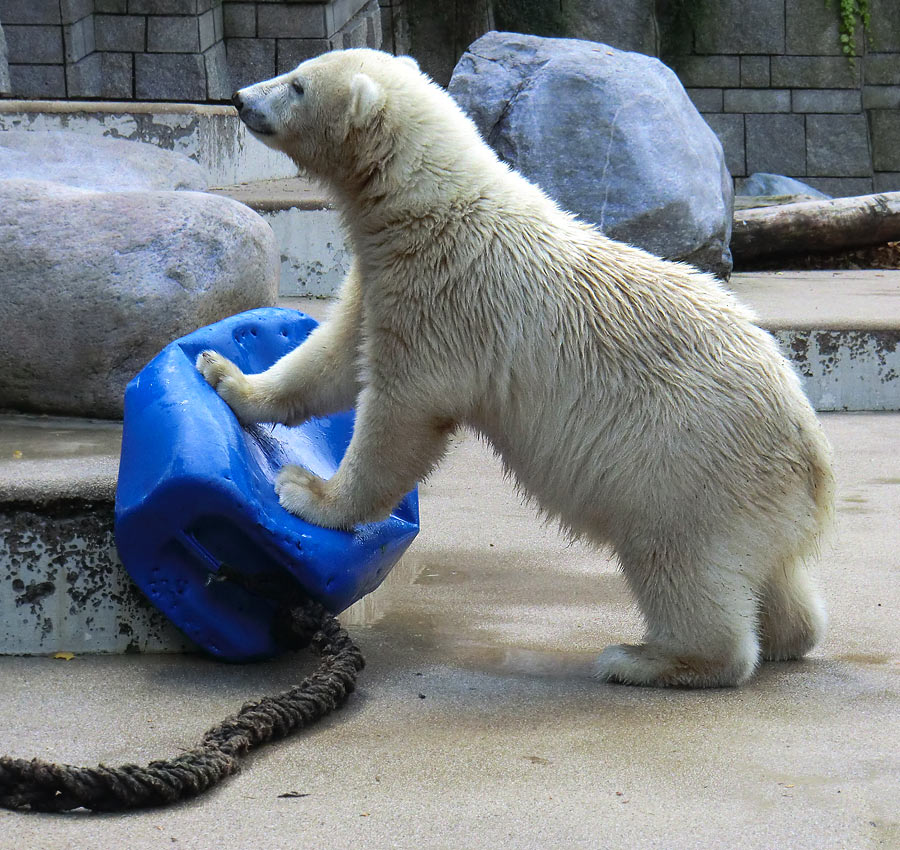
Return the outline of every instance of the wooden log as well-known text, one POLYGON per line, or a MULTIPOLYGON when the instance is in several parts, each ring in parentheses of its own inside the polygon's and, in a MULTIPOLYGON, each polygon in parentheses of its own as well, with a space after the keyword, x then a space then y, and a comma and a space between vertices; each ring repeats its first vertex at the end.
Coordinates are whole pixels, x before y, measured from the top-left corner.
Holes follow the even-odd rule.
POLYGON ((776 255, 840 251, 900 240, 900 191, 868 195, 822 200, 735 211, 730 249, 736 261, 776 255))

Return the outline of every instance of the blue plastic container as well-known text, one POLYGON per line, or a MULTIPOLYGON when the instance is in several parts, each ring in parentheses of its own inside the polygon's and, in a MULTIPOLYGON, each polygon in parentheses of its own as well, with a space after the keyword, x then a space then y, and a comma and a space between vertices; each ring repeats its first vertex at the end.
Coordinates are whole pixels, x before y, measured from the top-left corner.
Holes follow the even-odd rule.
POLYGON ((121 559, 135 582, 155 605, 200 647, 225 660, 244 661, 268 657, 284 650, 271 630, 278 605, 217 575, 223 563, 247 576, 288 577, 306 594, 337 613, 377 587, 418 533, 417 492, 408 494, 389 519, 347 532, 314 527, 280 507, 273 480, 283 464, 300 464, 326 479, 334 473, 349 443, 353 426, 352 412, 312 421, 295 428, 265 425, 242 428, 230 409, 193 366, 199 353, 208 347, 224 354, 248 374, 263 371, 305 339, 317 322, 297 311, 269 308, 242 313, 190 334, 168 345, 125 389, 125 422, 116 501, 116 540, 121 559))

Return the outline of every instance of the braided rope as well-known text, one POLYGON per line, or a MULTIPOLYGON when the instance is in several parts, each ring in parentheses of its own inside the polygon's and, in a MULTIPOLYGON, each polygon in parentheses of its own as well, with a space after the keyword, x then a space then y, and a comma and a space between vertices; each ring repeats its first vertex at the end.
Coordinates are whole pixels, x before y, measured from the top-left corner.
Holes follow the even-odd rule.
POLYGON ((0 758, 0 808, 55 812, 82 807, 96 811, 112 811, 168 805, 200 794, 238 770, 240 759, 265 742, 286 737, 342 706, 355 688, 356 675, 365 666, 361 653, 337 620, 318 603, 304 600, 288 610, 295 644, 310 645, 321 658, 320 667, 299 684, 282 693, 245 704, 239 712, 207 731, 196 747, 172 759, 155 761, 144 767, 128 764, 115 768, 106 767, 86 768, 4 757, 0 758))

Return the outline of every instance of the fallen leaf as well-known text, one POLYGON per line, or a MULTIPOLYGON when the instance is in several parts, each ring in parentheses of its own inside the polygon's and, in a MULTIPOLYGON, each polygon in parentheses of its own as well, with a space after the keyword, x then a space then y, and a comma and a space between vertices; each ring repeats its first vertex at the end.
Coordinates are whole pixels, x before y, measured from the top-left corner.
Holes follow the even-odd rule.
POLYGON ((302 798, 310 796, 310 793, 305 793, 290 791, 278 795, 279 798, 288 798, 292 799, 297 798, 302 798))
POLYGON ((12 454, 13 459, 22 459, 23 457, 23 452, 19 450, 15 450, 12 454))
POLYGON ((51 656, 55 659, 64 660, 72 660, 75 656, 75 654, 71 652, 58 652, 51 656))

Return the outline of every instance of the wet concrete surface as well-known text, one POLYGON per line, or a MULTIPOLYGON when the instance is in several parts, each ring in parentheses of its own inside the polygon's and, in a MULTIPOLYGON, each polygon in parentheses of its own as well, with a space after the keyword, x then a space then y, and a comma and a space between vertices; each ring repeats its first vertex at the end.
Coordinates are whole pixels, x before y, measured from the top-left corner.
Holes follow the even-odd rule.
POLYGON ((327 191, 313 181, 300 177, 293 177, 249 182, 230 186, 209 188, 208 192, 229 197, 262 212, 292 208, 307 210, 327 209, 333 207, 333 203, 327 191))
POLYGON ((0 503, 25 502, 40 505, 47 502, 74 499, 112 502, 114 498, 123 425, 119 422, 59 417, 0 414, 0 503))
MULTIPOLYGON (((896 619, 900 541, 900 416, 893 414, 828 414, 822 418, 836 449, 839 485, 836 529, 816 568, 832 615, 828 637, 805 662, 765 665, 747 686, 735 690, 659 691, 598 684, 587 675, 592 657, 608 642, 638 639, 641 627, 622 580, 606 555, 566 541, 521 504, 486 448, 464 437, 421 492, 422 533, 413 547, 415 581, 395 588, 379 622, 352 630, 369 663, 347 708, 298 738, 266 748, 248 760, 244 771, 206 796, 172 809, 122 815, 36 815, 0 812, 0 848, 357 848, 841 848, 896 847, 900 841, 900 634, 896 619)), ((84 764, 142 762, 176 753, 248 698, 290 686, 313 666, 302 653, 256 666, 226 666, 198 656, 77 656, 72 660, 0 658, 0 752, 84 764)))
POLYGON ((900 330, 900 270, 745 272, 733 274, 729 287, 755 311, 762 326, 770 330, 816 330, 861 331, 900 330))

